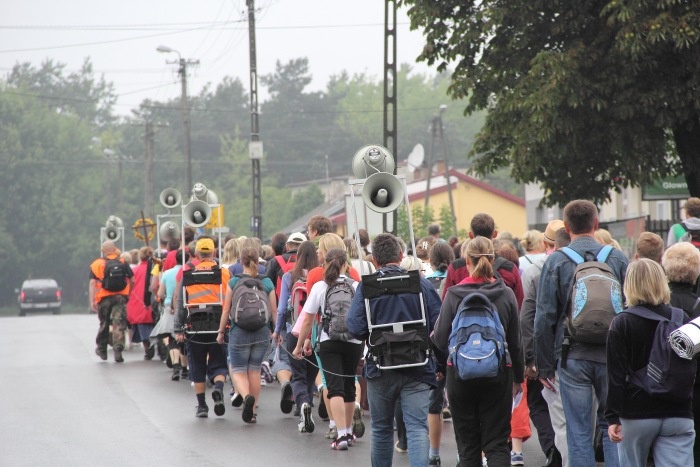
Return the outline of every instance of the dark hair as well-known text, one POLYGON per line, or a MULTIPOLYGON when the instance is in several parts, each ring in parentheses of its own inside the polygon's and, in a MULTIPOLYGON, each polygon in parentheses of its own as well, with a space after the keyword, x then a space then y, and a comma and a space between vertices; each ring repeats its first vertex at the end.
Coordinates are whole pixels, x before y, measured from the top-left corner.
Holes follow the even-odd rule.
POLYGON ((193 227, 189 226, 185 226, 183 230, 183 237, 186 244, 190 244, 194 239, 195 235, 195 230, 193 227))
POLYGON ((517 265, 519 261, 519 256, 518 252, 515 248, 510 242, 506 242, 501 245, 496 252, 499 256, 517 265))
POLYGON ((455 244, 453 248, 453 252, 455 259, 461 258, 461 252, 463 244, 463 242, 459 242, 455 244))
POLYGON ((555 238, 555 248, 560 248, 570 245, 571 239, 569 234, 564 227, 562 227, 556 231, 555 238))
POLYGON ((437 242, 430 250, 430 263, 432 268, 442 273, 446 272, 450 264, 455 258, 453 250, 448 243, 442 242, 437 242))
POLYGON ((564 209, 564 221, 570 232, 576 235, 590 233, 594 231, 596 221, 598 217, 598 211, 596 205, 587 200, 575 200, 568 203, 564 209))
POLYGON ((312 241, 304 241, 299 246, 297 250, 297 258, 291 273, 291 278, 290 285, 292 285, 299 279, 304 276, 304 270, 308 271, 318 266, 318 258, 316 252, 316 247, 312 241))
POLYGON ((180 239, 178 238, 173 238, 168 241, 167 248, 168 251, 172 251, 180 249, 181 243, 180 239))
POLYGON ((428 228, 428 234, 432 236, 437 235, 440 233, 441 229, 439 224, 430 224, 428 228))
POLYGON ((181 265, 185 263, 189 260, 189 255, 186 251, 185 253, 185 259, 183 262, 183 250, 181 249, 175 253, 176 264, 181 265))
POLYGON ((365 248, 365 247, 369 245, 370 241, 369 235, 366 229, 359 229, 358 233, 361 247, 365 248))
POLYGON ((246 246, 241 249, 240 259, 243 266, 249 268, 251 277, 258 277, 258 272, 259 250, 252 246, 246 246))
POLYGON ((325 254, 324 276, 324 280, 329 286, 336 282, 340 274, 342 267, 347 264, 347 254, 345 250, 337 248, 333 248, 325 254))
POLYGON ((492 216, 488 214, 484 213, 480 213, 475 215, 472 219, 470 223, 470 228, 472 233, 474 237, 479 236, 485 237, 492 240, 495 229, 495 222, 492 216))
POLYGON ((372 243, 372 254, 375 261, 380 267, 390 263, 399 263, 402 251, 401 246, 397 238, 393 234, 388 233, 377 234, 372 243))
POLYGON ((287 237, 283 232, 278 232, 273 235, 271 239, 270 245, 273 249, 275 255, 281 255, 285 252, 285 248, 287 237))
POLYGON ((332 231, 332 221, 327 217, 320 215, 314 215, 309 219, 308 223, 308 227, 316 231, 317 237, 332 231))

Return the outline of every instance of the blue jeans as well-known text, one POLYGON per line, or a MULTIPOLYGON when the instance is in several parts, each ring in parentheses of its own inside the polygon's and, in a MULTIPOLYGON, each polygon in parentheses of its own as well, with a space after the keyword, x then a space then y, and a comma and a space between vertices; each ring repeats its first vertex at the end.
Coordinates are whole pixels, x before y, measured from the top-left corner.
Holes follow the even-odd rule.
POLYGON ((588 467, 595 466, 595 457, 593 444, 596 421, 593 417, 593 394, 598 400, 597 418, 600 428, 603 432, 603 444, 606 467, 619 467, 617 447, 612 443, 607 435, 608 424, 603 417, 607 396, 607 364, 584 360, 579 360, 568 358, 566 368, 560 367, 559 372, 561 397, 567 426, 567 439, 569 463, 570 467, 588 467))
POLYGON ((649 452, 653 445, 653 457, 656 466, 693 466, 693 447, 695 436, 693 420, 688 418, 654 418, 652 419, 621 419, 623 439, 618 445, 619 458, 621 465, 640 466, 645 465, 649 452))
POLYGON ((386 370, 381 372, 379 376, 367 380, 367 395, 370 409, 372 437, 371 446, 371 459, 373 467, 391 467, 394 449, 394 414, 396 402, 400 401, 407 432, 409 461, 412 467, 425 466, 427 462, 429 451, 428 426, 427 421, 430 385, 403 375, 397 371, 386 370))

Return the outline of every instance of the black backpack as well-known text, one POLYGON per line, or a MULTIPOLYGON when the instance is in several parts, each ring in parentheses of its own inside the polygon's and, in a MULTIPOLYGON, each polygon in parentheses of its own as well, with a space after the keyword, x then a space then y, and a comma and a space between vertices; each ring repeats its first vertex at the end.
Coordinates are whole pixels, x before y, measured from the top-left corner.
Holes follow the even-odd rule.
POLYGON ((113 259, 106 259, 104 271, 104 276, 102 280, 102 287, 106 290, 112 292, 119 292, 126 288, 128 281, 128 275, 125 268, 130 267, 118 258, 113 259))
POLYGON ((649 320, 657 321, 658 325, 654 335, 648 364, 628 376, 629 382, 643 389, 650 395, 668 400, 680 402, 688 402, 692 397, 697 367, 697 361, 679 357, 673 349, 669 341, 669 335, 683 325, 684 311, 679 308, 671 307, 672 315, 670 320, 642 306, 636 306, 623 311, 649 320))

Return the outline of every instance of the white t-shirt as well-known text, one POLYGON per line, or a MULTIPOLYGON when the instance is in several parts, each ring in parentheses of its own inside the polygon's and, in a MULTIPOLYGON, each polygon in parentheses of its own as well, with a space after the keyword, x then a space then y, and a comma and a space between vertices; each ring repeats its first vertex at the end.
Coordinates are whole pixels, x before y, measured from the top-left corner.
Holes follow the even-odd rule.
MULTIPOLYGON (((303 312, 313 316, 305 318, 308 319, 315 319, 315 315, 325 306, 325 297, 328 286, 325 281, 321 280, 313 285, 302 310, 303 312)), ((320 328, 319 342, 330 340, 328 334, 320 328)), ((339 282, 343 282, 348 278, 344 275, 341 275, 337 280, 339 282)), ((358 344, 362 342, 355 339, 351 339, 346 342, 349 342, 358 344)), ((353 288, 356 289, 358 282, 353 282, 353 288)))

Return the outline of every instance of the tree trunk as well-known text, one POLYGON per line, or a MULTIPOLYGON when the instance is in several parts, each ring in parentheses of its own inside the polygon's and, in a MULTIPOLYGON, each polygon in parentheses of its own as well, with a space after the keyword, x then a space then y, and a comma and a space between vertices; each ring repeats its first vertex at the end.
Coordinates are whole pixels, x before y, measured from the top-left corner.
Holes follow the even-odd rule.
POLYGON ((676 126, 673 130, 673 134, 678 154, 682 163, 683 171, 691 197, 700 197, 700 116, 695 114, 692 118, 685 122, 676 126))

